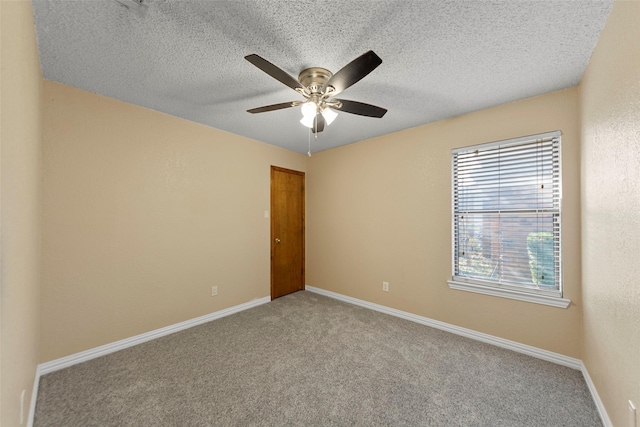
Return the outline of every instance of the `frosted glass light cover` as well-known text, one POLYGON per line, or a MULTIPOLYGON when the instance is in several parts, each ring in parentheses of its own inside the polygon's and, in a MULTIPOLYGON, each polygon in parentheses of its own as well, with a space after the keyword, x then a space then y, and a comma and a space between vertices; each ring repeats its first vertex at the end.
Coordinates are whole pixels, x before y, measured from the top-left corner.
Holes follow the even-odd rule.
POLYGON ((305 103, 304 103, 301 108, 303 116, 306 118, 311 117, 311 118, 315 117, 315 116, 317 112, 317 107, 315 103, 310 101, 305 103))
POLYGON ((310 115, 312 116, 307 116, 303 117, 300 121, 300 123, 309 128, 313 128, 314 127, 314 123, 315 115, 310 115))
POLYGON ((334 121, 338 114, 334 111, 329 108, 325 108, 322 112, 322 114, 325 120, 327 125, 329 125, 334 121))

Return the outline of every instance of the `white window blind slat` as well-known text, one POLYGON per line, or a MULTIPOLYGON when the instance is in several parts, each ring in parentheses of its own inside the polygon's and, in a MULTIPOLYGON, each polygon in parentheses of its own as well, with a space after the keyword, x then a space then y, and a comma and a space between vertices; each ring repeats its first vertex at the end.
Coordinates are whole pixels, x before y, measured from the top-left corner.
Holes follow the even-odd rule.
POLYGON ((520 286, 530 291, 555 291, 561 297, 561 211, 560 132, 551 133, 454 150, 452 154, 453 176, 452 203, 453 213, 453 279, 480 280, 484 286, 488 280, 492 283, 520 286))

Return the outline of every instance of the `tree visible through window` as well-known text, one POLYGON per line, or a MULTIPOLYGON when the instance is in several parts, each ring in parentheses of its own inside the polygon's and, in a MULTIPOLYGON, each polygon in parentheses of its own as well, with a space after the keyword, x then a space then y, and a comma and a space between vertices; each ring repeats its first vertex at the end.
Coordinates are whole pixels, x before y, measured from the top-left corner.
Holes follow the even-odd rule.
POLYGON ((560 131, 452 150, 453 172, 453 280, 499 287, 510 287, 533 293, 541 292, 561 296, 561 214, 560 131))

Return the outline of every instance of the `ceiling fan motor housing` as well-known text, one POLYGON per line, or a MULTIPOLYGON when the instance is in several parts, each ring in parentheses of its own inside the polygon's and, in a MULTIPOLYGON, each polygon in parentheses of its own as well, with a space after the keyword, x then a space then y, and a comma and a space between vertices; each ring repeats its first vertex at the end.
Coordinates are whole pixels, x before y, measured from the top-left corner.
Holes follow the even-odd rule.
POLYGON ((333 74, 328 69, 317 67, 311 67, 300 72, 298 79, 301 84, 308 89, 311 94, 323 94, 326 90, 327 83, 333 74))

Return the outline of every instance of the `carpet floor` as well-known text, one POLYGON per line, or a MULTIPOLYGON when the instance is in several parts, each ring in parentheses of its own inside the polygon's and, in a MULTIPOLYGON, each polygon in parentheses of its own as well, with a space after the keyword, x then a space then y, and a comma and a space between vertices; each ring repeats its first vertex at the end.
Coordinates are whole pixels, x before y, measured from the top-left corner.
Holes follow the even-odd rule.
POLYGON ((34 426, 504 426, 602 426, 598 413, 581 373, 572 369, 305 291, 301 291, 251 309, 42 376, 40 380, 34 426))

